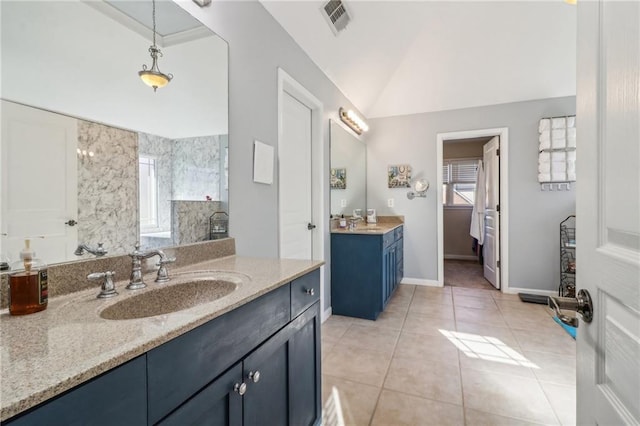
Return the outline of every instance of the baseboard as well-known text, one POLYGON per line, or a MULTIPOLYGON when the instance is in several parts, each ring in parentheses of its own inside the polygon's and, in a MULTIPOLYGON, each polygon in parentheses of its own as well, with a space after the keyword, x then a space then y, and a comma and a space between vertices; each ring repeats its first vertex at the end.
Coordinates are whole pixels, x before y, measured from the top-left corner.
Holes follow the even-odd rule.
POLYGON ((401 280, 401 284, 419 285, 422 286, 441 287, 440 283, 436 280, 431 280, 412 278, 411 278, 406 277, 401 280))
POLYGON ((321 323, 324 323, 332 314, 332 309, 333 308, 329 307, 321 314, 321 323))
POLYGON ((478 261, 478 256, 470 255, 461 255, 449 254, 445 254, 444 257, 445 260, 463 260, 474 261, 478 261))
POLYGON ((530 289, 526 288, 518 288, 510 287, 503 292, 510 294, 526 293, 539 295, 550 296, 557 296, 557 291, 551 290, 530 289))

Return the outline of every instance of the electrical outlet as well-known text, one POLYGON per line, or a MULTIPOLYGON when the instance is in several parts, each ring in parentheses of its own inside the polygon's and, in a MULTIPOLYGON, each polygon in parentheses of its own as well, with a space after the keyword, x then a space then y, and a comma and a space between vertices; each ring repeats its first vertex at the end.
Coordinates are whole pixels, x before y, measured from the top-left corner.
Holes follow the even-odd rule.
POLYGON ((346 207, 347 204, 347 200, 345 199, 341 199, 341 207, 346 207))
POLYGON ((390 207, 394 207, 394 200, 393 198, 389 198, 387 202, 387 206, 390 207))

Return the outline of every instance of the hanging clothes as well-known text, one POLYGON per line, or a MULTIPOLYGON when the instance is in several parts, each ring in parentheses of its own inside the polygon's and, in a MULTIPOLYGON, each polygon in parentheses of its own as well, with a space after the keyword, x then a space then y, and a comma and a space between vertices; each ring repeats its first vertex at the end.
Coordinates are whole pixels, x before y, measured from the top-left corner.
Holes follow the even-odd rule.
POLYGON ((476 179, 475 200, 472 212, 470 231, 470 235, 477 240, 479 245, 483 245, 485 233, 484 224, 486 190, 484 166, 482 160, 478 160, 476 179))

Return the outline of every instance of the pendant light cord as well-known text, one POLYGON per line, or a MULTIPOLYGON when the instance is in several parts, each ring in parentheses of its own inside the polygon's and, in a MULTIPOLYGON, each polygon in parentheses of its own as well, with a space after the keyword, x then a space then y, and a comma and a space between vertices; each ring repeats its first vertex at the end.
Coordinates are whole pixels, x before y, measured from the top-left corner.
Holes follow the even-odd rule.
POLYGON ((154 48, 156 45, 156 4, 155 0, 152 0, 152 12, 153 32, 153 42, 154 48))

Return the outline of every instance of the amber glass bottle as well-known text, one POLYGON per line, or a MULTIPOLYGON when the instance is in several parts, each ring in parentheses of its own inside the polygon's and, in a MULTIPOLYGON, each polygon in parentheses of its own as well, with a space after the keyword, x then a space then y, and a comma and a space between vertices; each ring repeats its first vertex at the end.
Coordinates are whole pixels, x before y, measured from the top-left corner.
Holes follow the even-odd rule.
POLYGON ((35 253, 31 252, 29 248, 29 240, 25 240, 25 248, 21 253, 22 262, 14 265, 13 270, 22 269, 10 274, 9 279, 9 311, 11 315, 25 315, 41 311, 46 309, 48 301, 48 282, 47 269, 45 264, 34 258, 35 253))

